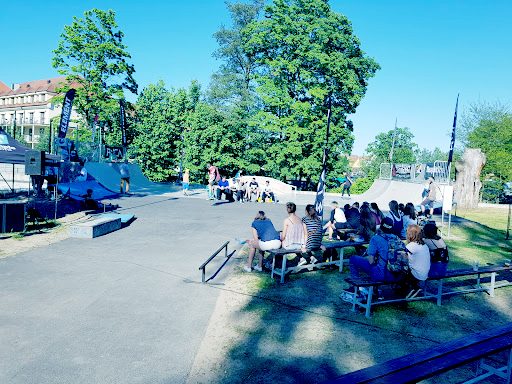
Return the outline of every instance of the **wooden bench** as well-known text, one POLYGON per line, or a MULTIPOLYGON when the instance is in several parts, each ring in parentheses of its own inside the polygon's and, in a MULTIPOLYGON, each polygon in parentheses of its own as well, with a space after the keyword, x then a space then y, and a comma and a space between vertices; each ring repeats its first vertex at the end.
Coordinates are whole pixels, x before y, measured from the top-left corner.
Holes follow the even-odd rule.
POLYGON ((391 383, 395 384, 410 383, 415 383, 474 361, 480 360, 477 369, 477 376, 465 382, 467 384, 483 380, 490 376, 495 375, 505 379, 505 383, 510 384, 512 368, 512 322, 507 324, 476 333, 427 349, 379 364, 350 373, 324 382, 323 384, 378 383, 391 383), (507 351, 508 357, 505 365, 497 368, 486 364, 484 358, 502 351, 507 351))
POLYGON ((440 306, 442 301, 442 297, 448 295, 477 292, 486 291, 492 297, 494 297, 494 289, 512 284, 512 282, 507 282, 496 286, 496 273, 503 271, 510 271, 511 267, 499 266, 487 266, 479 268, 477 271, 470 269, 448 270, 444 276, 430 277, 425 281, 422 294, 413 298, 382 298, 376 301, 374 295, 376 288, 386 285, 393 285, 397 283, 381 282, 377 282, 367 278, 346 278, 345 280, 353 287, 352 300, 352 307, 351 311, 355 311, 357 306, 364 308, 366 317, 370 318, 371 307, 378 304, 419 300, 433 299, 437 299, 437 305, 440 306), (448 279, 466 276, 476 276, 476 285, 470 288, 462 289, 456 289, 447 291, 443 291, 443 282, 448 279), (358 293, 360 286, 368 289, 367 300, 358 297, 358 293), (481 284, 481 275, 490 275, 490 284, 485 286, 481 284), (435 292, 429 292, 428 288, 430 281, 437 282, 437 288, 435 292))
MULTIPOLYGON (((342 270, 344 261, 344 248, 368 244, 368 241, 352 241, 348 240, 346 241, 335 241, 323 243, 321 244, 328 250, 335 249, 338 255, 338 259, 334 260, 331 252, 331 256, 326 261, 313 264, 307 264, 300 266, 287 266, 287 255, 292 254, 296 254, 299 256, 302 252, 295 250, 288 250, 281 248, 268 251, 272 260, 271 276, 273 279, 275 274, 281 277, 280 281, 284 284, 285 276, 286 274, 292 272, 311 268, 312 266, 319 267, 334 265, 338 266, 340 273, 342 270), (277 266, 279 258, 282 258, 281 267, 277 266)), ((306 250, 309 251, 319 251, 320 249, 315 250, 306 250)))

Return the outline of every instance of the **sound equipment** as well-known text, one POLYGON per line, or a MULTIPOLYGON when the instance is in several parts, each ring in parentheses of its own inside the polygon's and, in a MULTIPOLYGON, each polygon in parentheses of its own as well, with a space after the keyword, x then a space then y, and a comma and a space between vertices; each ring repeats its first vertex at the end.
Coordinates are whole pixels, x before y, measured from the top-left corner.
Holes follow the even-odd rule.
POLYGON ((25 226, 25 203, 15 202, 2 202, 0 205, 0 233, 16 232, 20 232, 24 230, 25 226))
POLYGON ((44 175, 45 151, 29 150, 25 154, 25 175, 44 175))

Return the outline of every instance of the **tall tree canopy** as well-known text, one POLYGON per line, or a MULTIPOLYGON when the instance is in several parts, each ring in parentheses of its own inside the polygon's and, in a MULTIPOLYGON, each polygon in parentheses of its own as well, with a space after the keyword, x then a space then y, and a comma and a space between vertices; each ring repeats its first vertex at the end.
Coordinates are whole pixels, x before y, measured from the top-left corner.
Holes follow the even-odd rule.
POLYGON ((73 23, 65 26, 56 50, 54 50, 53 67, 58 69, 59 73, 66 76, 68 83, 57 89, 60 92, 67 92, 71 83, 79 83, 74 104, 84 120, 86 126, 91 126, 96 113, 100 113, 100 120, 108 121, 110 127, 116 127, 118 123, 119 102, 115 98, 124 98, 123 90, 128 90, 136 95, 138 86, 133 77, 135 70, 133 65, 129 64, 127 60, 131 57, 122 41, 124 34, 119 30, 115 20, 115 12, 111 10, 107 12, 95 8, 89 11, 85 11, 83 19, 75 17, 73 23))
POLYGON ((254 82, 256 67, 256 56, 245 50, 242 32, 249 24, 257 19, 263 8, 264 0, 253 0, 252 3, 235 3, 225 2, 231 15, 232 23, 231 29, 227 29, 224 25, 213 35, 219 46, 212 56, 223 61, 218 71, 212 75, 208 93, 209 100, 215 105, 219 105, 231 108, 239 108, 241 114, 247 116, 256 108, 255 101, 254 82))
POLYGON ((368 81, 380 67, 372 58, 366 57, 348 19, 344 16, 331 11, 327 0, 275 0, 273 4, 265 7, 265 20, 252 22, 242 31, 246 42, 246 52, 254 56, 258 65, 258 92, 262 101, 262 110, 255 118, 254 122, 263 132, 263 140, 269 161, 265 169, 277 170, 284 176, 317 176, 320 170, 324 143, 329 98, 332 98, 332 109, 330 149, 331 157, 329 164, 333 168, 342 152, 350 152, 352 145, 352 123, 347 120, 347 114, 354 113, 365 93, 368 81))

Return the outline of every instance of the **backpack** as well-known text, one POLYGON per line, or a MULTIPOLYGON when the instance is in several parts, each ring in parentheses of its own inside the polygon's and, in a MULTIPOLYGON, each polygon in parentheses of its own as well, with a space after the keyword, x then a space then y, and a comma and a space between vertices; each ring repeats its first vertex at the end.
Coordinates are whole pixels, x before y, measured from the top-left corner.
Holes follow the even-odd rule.
POLYGON ((388 236, 380 234, 388 243, 388 256, 386 265, 386 269, 390 272, 396 276, 409 271, 408 261, 403 259, 402 255, 405 253, 409 253, 404 243, 396 236, 388 236))

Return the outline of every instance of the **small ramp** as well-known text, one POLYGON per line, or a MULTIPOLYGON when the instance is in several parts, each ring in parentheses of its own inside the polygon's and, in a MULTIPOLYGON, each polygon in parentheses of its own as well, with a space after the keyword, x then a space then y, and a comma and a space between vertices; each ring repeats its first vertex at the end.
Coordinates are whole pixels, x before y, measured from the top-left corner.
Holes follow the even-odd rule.
POLYGON ((105 188, 97 182, 93 180, 89 180, 85 181, 76 181, 68 183, 59 183, 58 186, 59 191, 64 195, 70 196, 73 200, 83 200, 83 196, 87 194, 87 190, 89 189, 93 190, 92 197, 95 200, 100 200, 110 198, 116 198, 120 195, 105 188))

